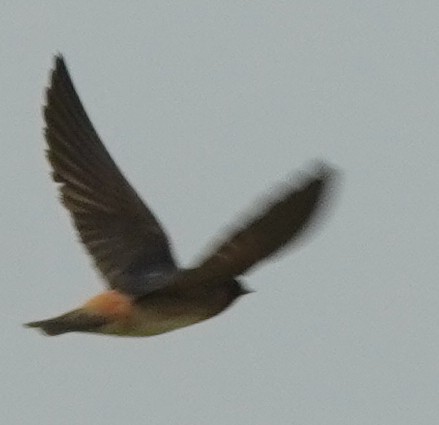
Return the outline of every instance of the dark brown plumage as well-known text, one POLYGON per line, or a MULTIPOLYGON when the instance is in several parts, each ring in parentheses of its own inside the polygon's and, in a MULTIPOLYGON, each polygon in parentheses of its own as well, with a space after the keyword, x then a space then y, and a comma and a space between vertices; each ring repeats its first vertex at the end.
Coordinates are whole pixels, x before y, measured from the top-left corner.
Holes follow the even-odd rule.
POLYGON ((281 196, 266 207, 249 222, 241 226, 191 269, 179 268, 174 259, 168 237, 150 209, 145 205, 120 171, 104 146, 87 115, 75 90, 62 56, 57 56, 51 77, 44 114, 46 125, 47 156, 53 169, 53 179, 60 185, 61 199, 71 216, 80 238, 112 291, 93 299, 82 308, 50 320, 31 323, 27 326, 39 327, 49 334, 58 334, 75 330, 124 335, 153 335, 191 324, 218 314, 240 296, 248 292, 236 279, 261 261, 275 254, 301 234, 322 203, 322 198, 335 172, 324 164, 297 187, 288 187, 281 196), (90 320, 87 326, 87 314, 90 320))

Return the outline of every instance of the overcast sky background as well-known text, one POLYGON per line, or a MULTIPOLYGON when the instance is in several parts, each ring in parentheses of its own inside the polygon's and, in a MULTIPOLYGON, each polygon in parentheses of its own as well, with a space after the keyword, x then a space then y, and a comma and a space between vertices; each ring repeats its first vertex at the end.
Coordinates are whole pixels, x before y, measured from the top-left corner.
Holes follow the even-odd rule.
POLYGON ((3 1, 0 19, 0 65, 1 274, 0 419, 3 424, 121 424, 178 425, 354 424, 419 425, 439 423, 439 216, 439 3, 435 1, 154 1, 34 2, 3 1), (244 281, 258 293, 244 298, 222 315, 198 325, 153 338, 129 339, 78 334, 49 338, 21 327, 21 323, 63 313, 104 288, 74 234, 67 215, 59 204, 44 156, 41 109, 53 53, 63 52, 77 88, 91 118, 117 163, 168 229, 181 263, 188 265, 219 232, 271 193, 287 177, 308 169, 313 159, 328 161, 344 172, 337 199, 324 224, 298 249, 254 271, 244 281))

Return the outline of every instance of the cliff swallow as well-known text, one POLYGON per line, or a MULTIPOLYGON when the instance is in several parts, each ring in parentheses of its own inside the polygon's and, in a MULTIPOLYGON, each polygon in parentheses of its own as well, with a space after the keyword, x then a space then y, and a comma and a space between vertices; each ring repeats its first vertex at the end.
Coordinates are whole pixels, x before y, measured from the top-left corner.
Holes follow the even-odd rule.
POLYGON ((275 200, 268 203, 245 224, 237 227, 192 268, 180 268, 174 258, 168 237, 159 222, 128 182, 111 157, 96 132, 77 94, 62 56, 57 55, 50 79, 44 110, 47 157, 53 170, 52 177, 59 187, 62 202, 69 212, 81 240, 108 284, 109 290, 91 299, 79 308, 51 319, 27 323, 27 327, 40 328, 46 335, 57 335, 74 331, 126 336, 152 336, 197 323, 217 315, 228 307, 239 297, 250 292, 237 278, 248 271, 259 262, 276 254, 301 234, 322 204, 335 172, 330 167, 322 165, 307 176, 296 186, 287 185, 282 193, 276 192, 275 200))

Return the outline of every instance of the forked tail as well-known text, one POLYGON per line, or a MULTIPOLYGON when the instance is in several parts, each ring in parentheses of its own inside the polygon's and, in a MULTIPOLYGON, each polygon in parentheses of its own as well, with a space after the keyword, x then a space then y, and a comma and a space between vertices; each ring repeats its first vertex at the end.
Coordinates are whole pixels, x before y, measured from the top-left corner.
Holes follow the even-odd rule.
POLYGON ((53 336, 69 332, 93 332, 97 330, 108 322, 108 319, 103 317, 91 314, 81 309, 78 309, 51 319, 26 323, 24 326, 32 328, 40 328, 46 335, 53 336))

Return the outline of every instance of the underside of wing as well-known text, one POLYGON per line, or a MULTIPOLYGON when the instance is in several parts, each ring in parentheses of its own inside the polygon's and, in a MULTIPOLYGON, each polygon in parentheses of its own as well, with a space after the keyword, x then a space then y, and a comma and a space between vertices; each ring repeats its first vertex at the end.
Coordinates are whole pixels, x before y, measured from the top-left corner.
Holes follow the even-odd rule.
POLYGON ((110 156, 99 137, 85 111, 73 85, 62 56, 57 56, 47 92, 47 100, 44 109, 44 116, 46 124, 45 135, 48 147, 47 156, 53 169, 53 179, 60 184, 61 200, 70 213, 81 240, 92 257, 97 267, 109 283, 110 287, 129 293, 149 292, 145 284, 150 276, 155 277, 171 272, 176 268, 168 239, 160 224, 127 181, 110 156))
POLYGON ((328 188, 336 172, 329 167, 321 165, 315 174, 308 177, 298 186, 290 187, 277 198, 266 206, 248 222, 240 226, 222 243, 216 248, 196 267, 187 271, 181 278, 182 283, 187 285, 226 279, 241 275, 260 262, 273 256, 298 238, 308 227, 316 213, 321 209, 328 188))

